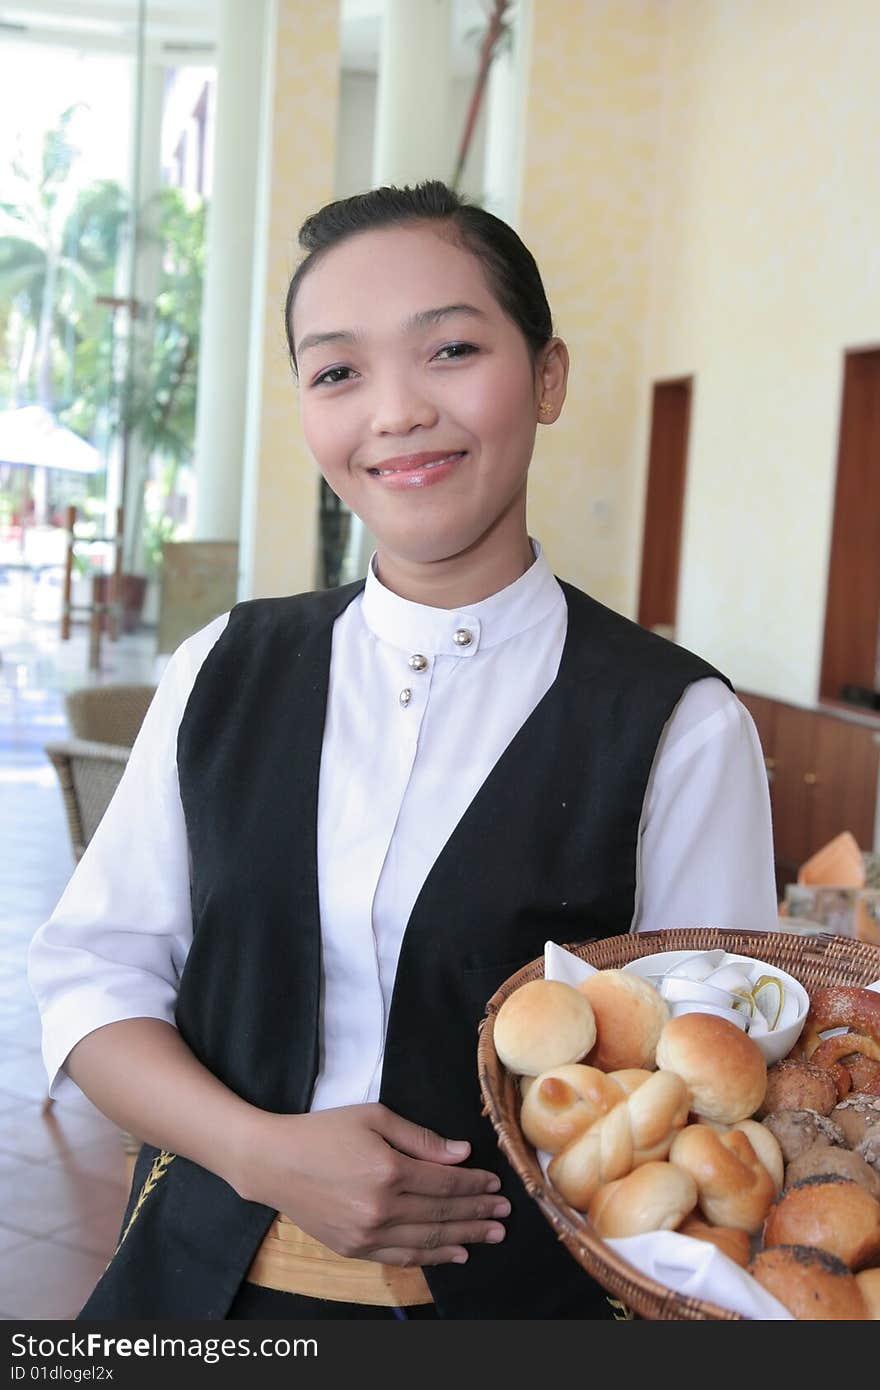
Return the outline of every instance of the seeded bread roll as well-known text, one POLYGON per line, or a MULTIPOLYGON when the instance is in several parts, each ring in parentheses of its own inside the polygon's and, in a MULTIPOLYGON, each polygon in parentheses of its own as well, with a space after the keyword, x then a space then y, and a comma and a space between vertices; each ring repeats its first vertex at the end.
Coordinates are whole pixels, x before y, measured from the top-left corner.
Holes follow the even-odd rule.
POLYGON ((845 1146, 847 1142, 845 1133, 832 1117, 826 1117, 810 1110, 775 1111, 761 1122, 776 1138, 780 1146, 785 1162, 790 1162, 817 1143, 845 1146))
POLYGON ((768 1070, 766 1091, 760 1110, 761 1116, 784 1110, 812 1110, 824 1115, 830 1114, 838 1101, 838 1091, 833 1077, 828 1070, 808 1062, 786 1059, 777 1063, 768 1070))
POLYGON ((650 982, 631 972, 609 969, 588 976, 578 987, 591 1004, 596 1018, 597 1039, 588 1059, 589 1063, 604 1071, 632 1068, 654 1068, 657 1043, 662 1029, 670 1017, 669 1007, 658 991, 650 982))
POLYGON ((795 1244, 783 1244, 764 1249, 754 1256, 748 1267, 749 1273, 799 1320, 868 1320, 869 1314, 856 1279, 842 1261, 825 1251, 795 1244))
POLYGON ((512 1073, 536 1076, 552 1068, 580 1061, 593 1046, 596 1038, 596 1025, 592 1008, 585 996, 572 986, 562 982, 538 979, 524 984, 510 994, 500 1007, 494 1024, 494 1042, 497 1056, 512 1073))
POLYGON ((806 1178, 818 1175, 841 1176, 857 1182, 873 1197, 880 1198, 880 1175, 865 1160, 860 1154, 836 1146, 820 1143, 812 1146, 789 1164, 785 1173, 786 1186, 791 1186, 806 1178))
POLYGON ((854 1181, 842 1177, 818 1175, 803 1180, 785 1190, 769 1211, 764 1227, 763 1242, 765 1246, 792 1244, 810 1246, 824 1250, 838 1257, 852 1270, 858 1270, 880 1259, 880 1202, 854 1181))
POLYGON ((833 1110, 830 1117, 843 1130, 848 1146, 853 1147, 859 1144, 867 1131, 880 1122, 880 1098, 861 1094, 853 1094, 841 1101, 833 1110))
POLYGON ((861 1139, 855 1147, 855 1152, 867 1162, 876 1172, 880 1173, 880 1122, 873 1125, 870 1129, 866 1130, 861 1139))
POLYGON ((662 1029, 655 1057, 659 1068, 677 1073, 685 1082, 691 1094, 691 1109, 694 1114, 726 1124, 733 1124, 754 1114, 765 1096, 767 1071, 764 1056, 757 1044, 733 1023, 715 1015, 692 1011, 673 1018, 662 1029))

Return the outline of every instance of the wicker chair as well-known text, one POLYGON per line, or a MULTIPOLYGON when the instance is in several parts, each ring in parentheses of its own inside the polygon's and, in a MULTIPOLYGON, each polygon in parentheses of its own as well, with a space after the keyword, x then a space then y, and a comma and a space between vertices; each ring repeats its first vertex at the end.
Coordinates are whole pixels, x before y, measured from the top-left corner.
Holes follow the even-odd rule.
MULTIPOLYGON (((121 778, 133 744, 155 690, 151 685, 120 684, 79 689, 68 693, 65 703, 73 738, 46 743, 45 750, 57 773, 61 787, 74 856, 79 861, 97 828, 121 778)), ((140 1142, 128 1132, 120 1131, 130 1179, 140 1142)), ((42 1107, 44 1112, 53 1104, 47 1096, 42 1107)))
POLYGON ((57 773, 63 794, 74 857, 78 862, 92 837, 120 780, 133 743, 156 687, 145 685, 109 685, 75 690, 66 697, 67 714, 73 738, 46 743, 45 750, 57 773))
POLYGON ((140 728, 155 691, 155 686, 147 684, 113 684, 101 686, 86 687, 69 692, 66 698, 66 711, 73 738, 131 747, 140 728))

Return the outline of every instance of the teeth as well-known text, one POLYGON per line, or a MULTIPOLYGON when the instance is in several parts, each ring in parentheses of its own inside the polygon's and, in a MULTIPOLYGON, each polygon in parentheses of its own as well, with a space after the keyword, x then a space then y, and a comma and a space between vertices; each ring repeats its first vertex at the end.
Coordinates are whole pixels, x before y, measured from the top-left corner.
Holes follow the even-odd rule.
POLYGON ((383 477, 389 476, 402 471, 426 471, 437 467, 460 455, 460 450, 431 462, 417 466, 417 469, 409 470, 386 469, 382 470, 378 469, 371 469, 370 471, 374 476, 383 477))

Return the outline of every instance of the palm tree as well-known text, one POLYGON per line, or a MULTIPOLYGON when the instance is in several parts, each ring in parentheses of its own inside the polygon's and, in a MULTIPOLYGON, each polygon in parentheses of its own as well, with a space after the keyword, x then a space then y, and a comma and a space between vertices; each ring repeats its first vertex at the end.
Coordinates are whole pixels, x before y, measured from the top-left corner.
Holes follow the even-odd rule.
POLYGON ((119 185, 109 179, 82 189, 73 175, 79 152, 70 137, 69 128, 78 108, 74 105, 63 112, 56 127, 45 133, 39 170, 29 170, 19 161, 14 162, 14 196, 0 201, 0 303, 4 307, 10 333, 17 338, 18 355, 13 405, 27 399, 53 409, 61 380, 70 380, 75 344, 88 332, 97 294, 102 286, 110 287, 120 241, 128 219, 125 194, 119 185))
MULTIPOLYGON (((69 130, 80 104, 67 108, 44 137, 39 168, 29 170, 19 159, 13 163, 14 183, 7 198, 0 202, 0 317, 5 321, 5 338, 16 360, 8 376, 12 405, 35 402, 53 412, 60 394, 70 397, 73 390, 74 357, 77 343, 92 330, 98 286, 112 281, 119 241, 128 217, 124 192, 113 180, 82 187, 74 174, 79 152, 69 130)), ((45 520, 47 493, 45 469, 33 479, 38 521, 45 520)))

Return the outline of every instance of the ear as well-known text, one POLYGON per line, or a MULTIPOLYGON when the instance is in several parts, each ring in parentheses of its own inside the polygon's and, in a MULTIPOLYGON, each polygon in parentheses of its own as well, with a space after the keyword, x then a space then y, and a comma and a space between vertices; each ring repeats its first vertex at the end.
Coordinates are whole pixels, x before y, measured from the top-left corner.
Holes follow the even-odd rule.
POLYGON ((542 350, 536 365, 535 379, 537 396, 536 405, 539 423, 550 424, 556 421, 561 413, 566 395, 569 366, 569 354, 563 339, 553 337, 542 350))

